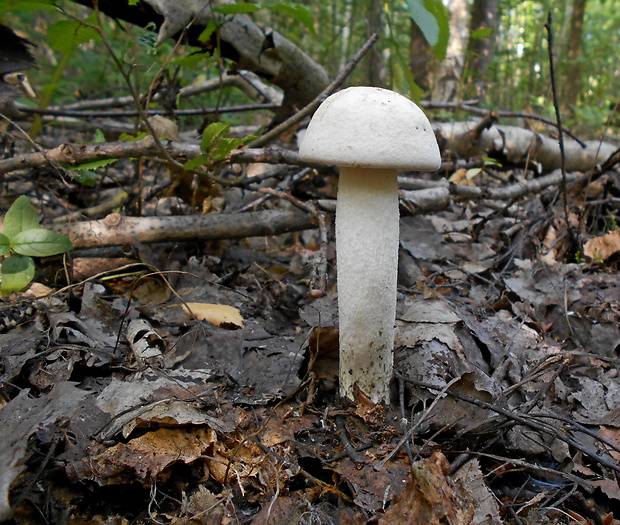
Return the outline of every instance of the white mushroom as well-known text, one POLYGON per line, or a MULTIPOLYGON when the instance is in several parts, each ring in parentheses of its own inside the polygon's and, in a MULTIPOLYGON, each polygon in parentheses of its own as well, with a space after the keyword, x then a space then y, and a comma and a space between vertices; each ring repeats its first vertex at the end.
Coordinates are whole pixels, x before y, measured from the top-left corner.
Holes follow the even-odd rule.
POLYGON ((438 145, 430 123, 418 106, 405 97, 392 91, 373 87, 351 87, 328 97, 315 113, 304 135, 300 148, 300 159, 341 167, 337 200, 336 222, 337 273, 340 340, 340 395, 354 401, 357 388, 374 403, 389 402, 389 383, 392 377, 399 234, 399 218, 397 170, 437 170, 441 161, 438 145))

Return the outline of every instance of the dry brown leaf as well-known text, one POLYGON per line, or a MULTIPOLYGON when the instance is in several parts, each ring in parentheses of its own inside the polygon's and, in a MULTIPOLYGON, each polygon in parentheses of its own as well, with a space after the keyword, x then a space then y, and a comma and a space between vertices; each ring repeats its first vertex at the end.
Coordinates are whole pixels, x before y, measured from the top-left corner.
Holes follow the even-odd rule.
POLYGON ((449 524, 451 525, 472 524, 474 515, 474 504, 469 493, 461 489, 447 477, 450 466, 444 455, 436 451, 430 458, 416 462, 411 467, 412 476, 408 481, 404 492, 399 496, 395 498, 395 503, 388 509, 379 523, 383 525, 405 525, 414 524, 437 525, 449 524))
POLYGON ((304 510, 301 503, 289 497, 279 497, 274 500, 264 505, 261 510, 251 523, 253 525, 263 525, 286 524, 301 523, 304 510))
POLYGON ((604 261, 616 253, 620 251, 620 231, 616 230, 608 234, 590 239, 584 246, 584 255, 589 258, 595 261, 604 261))
POLYGON ((243 328, 243 318, 238 309, 227 305, 191 302, 189 303, 184 303, 183 307, 186 312, 200 320, 205 320, 213 324, 222 328, 232 329, 243 328))
POLYGON ((462 168, 455 171, 449 178, 449 182, 456 184, 472 186, 477 186, 474 180, 481 172, 481 168, 476 168, 468 169, 462 168))
POLYGON ((353 490, 355 504, 366 511, 373 513, 380 511, 396 496, 402 491, 408 477, 409 467, 402 461, 388 461, 378 472, 369 464, 365 464, 362 468, 358 468, 348 457, 337 465, 334 470, 353 490))
POLYGON ((126 443, 120 443, 95 455, 69 465, 66 471, 73 480, 91 479, 102 485, 124 483, 137 478, 148 485, 169 466, 178 461, 189 464, 205 453, 217 440, 216 433, 213 429, 171 429, 163 428, 156 431, 147 433, 126 443))
POLYGON ((499 505, 494 495, 485 483, 483 474, 480 469, 480 465, 477 459, 473 459, 467 463, 452 476, 452 482, 459 485, 461 493, 469 492, 474 500, 475 506, 475 510, 472 525, 501 525, 503 522, 500 516, 500 510, 499 505))
POLYGON ((148 118, 149 123, 158 139, 179 140, 179 129, 177 124, 173 121, 160 115, 154 115, 148 118))

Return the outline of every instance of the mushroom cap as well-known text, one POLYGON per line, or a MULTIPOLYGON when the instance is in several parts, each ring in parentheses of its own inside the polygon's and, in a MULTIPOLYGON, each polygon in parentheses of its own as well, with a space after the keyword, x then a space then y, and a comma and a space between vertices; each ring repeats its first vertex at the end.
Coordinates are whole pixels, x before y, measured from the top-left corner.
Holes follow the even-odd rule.
POLYGON ((399 170, 435 170, 440 167, 441 159, 436 139, 428 118, 416 104, 396 92, 376 87, 351 87, 332 95, 326 99, 316 111, 302 139, 299 153, 301 160, 323 164, 380 169, 389 168, 399 170))

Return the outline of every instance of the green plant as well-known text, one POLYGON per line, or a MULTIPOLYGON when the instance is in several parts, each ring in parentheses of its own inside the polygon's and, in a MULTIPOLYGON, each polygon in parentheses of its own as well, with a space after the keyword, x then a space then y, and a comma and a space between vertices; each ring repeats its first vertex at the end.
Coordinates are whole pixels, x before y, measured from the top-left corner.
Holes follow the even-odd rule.
POLYGON ((0 234, 0 256, 4 257, 0 270, 1 277, 0 292, 3 296, 13 292, 22 290, 32 281, 35 271, 35 265, 33 257, 44 257, 69 252, 72 248, 72 242, 65 236, 40 227, 39 219, 34 208, 26 196, 20 196, 12 205, 4 217, 3 228, 0 234))
POLYGON ((211 124, 204 130, 200 147, 202 154, 184 164, 185 169, 192 170, 204 165, 208 165, 220 162, 226 159, 231 152, 253 139, 256 136, 249 136, 242 139, 238 138, 227 137, 232 123, 215 122, 211 124))

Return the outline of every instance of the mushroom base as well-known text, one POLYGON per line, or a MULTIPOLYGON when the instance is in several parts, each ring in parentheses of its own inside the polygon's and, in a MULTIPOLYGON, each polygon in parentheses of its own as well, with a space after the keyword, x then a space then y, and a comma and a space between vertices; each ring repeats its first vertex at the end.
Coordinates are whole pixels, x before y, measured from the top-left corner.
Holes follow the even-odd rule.
POLYGON ((336 214, 336 230, 338 294, 340 341, 340 395, 353 400, 357 388, 374 403, 389 402, 389 386, 393 369, 393 352, 397 278, 399 229, 398 189, 396 171, 388 169, 365 169, 345 167, 340 172, 336 214))

